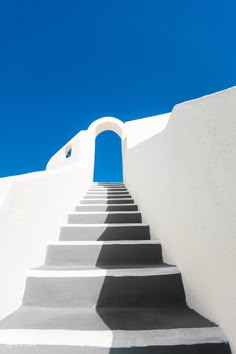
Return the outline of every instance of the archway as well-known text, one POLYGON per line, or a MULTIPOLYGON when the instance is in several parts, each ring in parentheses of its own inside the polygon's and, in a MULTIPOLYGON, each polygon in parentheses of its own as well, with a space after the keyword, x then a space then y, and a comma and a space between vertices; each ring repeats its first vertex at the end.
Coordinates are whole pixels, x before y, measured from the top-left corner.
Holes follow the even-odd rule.
POLYGON ((105 117, 97 120, 90 125, 88 131, 91 137, 95 140, 96 144, 94 144, 95 152, 94 175, 94 181, 99 182, 118 182, 123 181, 122 154, 122 149, 123 141, 125 137, 125 126, 123 122, 116 118, 110 117, 105 117))
POLYGON ((96 137, 95 150, 95 154, 94 175, 93 180, 96 182, 119 182, 123 181, 122 156, 121 139, 115 132, 108 130, 110 131, 105 131, 101 133, 96 137))

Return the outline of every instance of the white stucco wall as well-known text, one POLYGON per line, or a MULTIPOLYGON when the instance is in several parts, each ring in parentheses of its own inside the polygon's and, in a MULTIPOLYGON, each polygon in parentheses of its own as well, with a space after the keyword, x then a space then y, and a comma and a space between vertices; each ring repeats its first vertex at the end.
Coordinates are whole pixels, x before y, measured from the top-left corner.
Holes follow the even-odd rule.
POLYGON ((90 185, 92 180, 92 171, 87 170, 76 165, 77 166, 53 170, 0 179, 0 280, 1 286, 0 319, 14 310, 21 304, 27 271, 32 267, 41 266, 44 262, 47 241, 58 239, 60 224, 67 222, 67 214, 74 209, 74 207, 90 185))
POLYGON ((166 262, 178 265, 182 273, 188 304, 206 317, 221 325, 228 337, 235 354, 236 351, 236 182, 236 87, 215 94, 181 104, 176 106, 170 116, 161 116, 142 120, 132 121, 125 124, 127 135, 125 153, 123 158, 125 183, 143 212, 144 220, 150 224, 153 238, 160 238, 162 244, 166 262))

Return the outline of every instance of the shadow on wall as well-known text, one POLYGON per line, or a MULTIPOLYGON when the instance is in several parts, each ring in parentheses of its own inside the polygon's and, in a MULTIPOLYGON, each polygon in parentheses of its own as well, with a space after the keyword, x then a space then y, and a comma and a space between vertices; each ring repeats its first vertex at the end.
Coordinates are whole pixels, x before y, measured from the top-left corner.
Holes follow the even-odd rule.
POLYGON ((99 182, 104 182, 102 181, 111 182, 119 182, 123 181, 122 160, 122 156, 121 139, 117 134, 112 131, 105 131, 101 133, 96 137, 95 161, 94 174, 94 181, 99 182))

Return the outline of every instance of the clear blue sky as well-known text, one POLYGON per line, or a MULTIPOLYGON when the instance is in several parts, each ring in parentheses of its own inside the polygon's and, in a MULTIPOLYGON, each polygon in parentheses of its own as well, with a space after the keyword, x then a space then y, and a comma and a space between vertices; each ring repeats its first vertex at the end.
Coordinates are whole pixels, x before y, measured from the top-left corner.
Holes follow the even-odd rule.
MULTIPOLYGON (((54 0, 0 0, 0 9, 0 177, 44 169, 47 161, 57 150, 81 129, 86 129, 93 120, 106 115, 117 117, 124 121, 140 118, 170 111, 175 104, 235 85, 236 77, 236 0, 230 0, 54 0)), ((119 159, 119 152, 116 148, 115 158, 119 159)), ((101 177, 101 171, 97 170, 97 178, 101 177)), ((105 151, 104 143, 99 152, 105 151)))

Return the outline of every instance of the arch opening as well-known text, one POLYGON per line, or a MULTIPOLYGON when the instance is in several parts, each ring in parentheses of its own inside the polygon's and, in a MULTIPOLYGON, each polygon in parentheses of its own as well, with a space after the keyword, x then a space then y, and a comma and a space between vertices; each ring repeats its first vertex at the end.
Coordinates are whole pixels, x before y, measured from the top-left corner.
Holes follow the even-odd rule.
POLYGON ((95 154, 94 173, 93 180, 96 182, 123 182, 122 152, 121 139, 117 133, 112 130, 105 130, 97 134, 95 141, 95 154))

